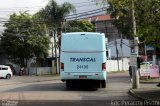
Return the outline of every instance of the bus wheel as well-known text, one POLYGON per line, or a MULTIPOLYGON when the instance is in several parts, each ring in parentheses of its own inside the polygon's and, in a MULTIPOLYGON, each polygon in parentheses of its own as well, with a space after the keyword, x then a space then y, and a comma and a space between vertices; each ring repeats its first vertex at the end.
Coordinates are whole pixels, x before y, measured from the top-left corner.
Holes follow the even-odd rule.
POLYGON ((71 88, 71 81, 66 81, 66 86, 67 88, 71 88))

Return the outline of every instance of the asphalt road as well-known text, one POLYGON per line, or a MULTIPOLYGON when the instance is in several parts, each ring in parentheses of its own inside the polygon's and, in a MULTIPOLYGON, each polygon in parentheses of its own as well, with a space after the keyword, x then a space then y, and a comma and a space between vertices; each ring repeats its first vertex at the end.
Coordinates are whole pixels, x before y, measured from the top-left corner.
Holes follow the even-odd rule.
POLYGON ((20 83, 0 86, 0 105, 4 105, 4 104, 9 102, 10 104, 12 103, 19 106, 33 106, 53 106, 51 105, 58 106, 56 105, 61 106, 67 105, 74 106, 89 106, 87 105, 96 106, 125 106, 129 105, 126 103, 131 103, 131 101, 135 101, 133 102, 139 101, 128 94, 128 91, 131 87, 131 83, 129 79, 128 73, 116 73, 112 74, 109 74, 107 80, 107 86, 108 87, 99 89, 85 88, 66 89, 65 84, 59 80, 44 81, 40 82, 20 83))

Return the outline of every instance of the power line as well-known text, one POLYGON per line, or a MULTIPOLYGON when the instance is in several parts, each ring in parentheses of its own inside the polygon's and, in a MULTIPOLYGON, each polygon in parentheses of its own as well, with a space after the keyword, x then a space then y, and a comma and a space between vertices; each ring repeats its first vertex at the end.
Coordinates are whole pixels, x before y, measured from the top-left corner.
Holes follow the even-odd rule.
MULTIPOLYGON (((67 20, 69 18, 80 17, 85 16, 92 14, 94 14, 100 12, 105 11, 105 10, 101 8, 102 9, 97 9, 96 11, 98 12, 95 12, 95 10, 93 10, 81 13, 70 15, 67 16, 67 20), (72 16, 73 16, 74 17, 72 17, 72 16)), ((8 18, 0 18, 0 20, 8 20, 8 18)), ((2 11, 5 12, 7 11, 2 11)), ((29 9, 28 11, 30 11, 29 9)), ((10 12, 12 12, 11 10, 10 12)), ((18 11, 18 10, 17 9, 17 11, 18 11)), ((0 12, 1 12, 1 11, 0 10, 0 12)), ((9 12, 9 11, 8 10, 8 12, 9 12)))
POLYGON ((88 4, 83 4, 75 5, 76 8, 83 7, 96 6, 96 4, 90 3, 88 4))
MULTIPOLYGON (((96 3, 96 2, 92 0, 91 2, 90 0, 87 2, 74 2, 76 3, 73 2, 72 4, 78 4, 91 3, 96 3)), ((102 2, 102 0, 98 0, 97 3, 100 2, 102 2)))
POLYGON ((94 2, 95 1, 90 1, 86 2, 82 2, 72 3, 73 4, 79 4, 90 3, 94 2))
MULTIPOLYGON (((105 5, 101 6, 103 5, 97 5, 97 3, 93 1, 89 2, 85 2, 85 4, 81 3, 80 2, 77 6, 76 4, 75 7, 85 7, 88 6, 86 7, 93 6, 105 7, 105 5)), ((73 3, 73 5, 74 5, 74 4, 73 3)))
MULTIPOLYGON (((102 10, 104 9, 96 11, 93 12, 93 10, 91 11, 87 11, 91 13, 85 14, 80 13, 83 15, 71 15, 74 17, 69 17, 65 19, 72 19, 76 18, 81 19, 85 18, 85 16, 94 15, 94 14, 106 11, 107 10, 102 10)), ((0 18, 0 19, 4 19, 2 20, 0 20, 0 23, 5 23, 10 22, 8 19, 4 18, 0 18)), ((46 22, 47 22, 47 21, 35 19, 34 21, 41 23, 46 22)), ((83 12, 86 13, 88 12, 83 12)))
MULTIPOLYGON (((89 11, 78 13, 76 15, 84 14, 89 12, 93 12, 104 9, 107 9, 107 7, 102 7, 104 8, 94 9, 89 11)), ((67 17, 71 16, 75 16, 75 14, 72 15, 68 15, 67 17)))
POLYGON ((77 19, 75 18, 79 19, 83 19, 87 17, 84 16, 94 15, 94 14, 106 11, 107 10, 100 10, 102 11, 97 11, 92 13, 84 14, 76 16, 76 15, 73 17, 71 17, 65 18, 69 20, 70 19, 77 19))
MULTIPOLYGON (((8 7, 8 8, 0 8, 0 11, 2 11, 2 9, 4 10, 7 9, 8 10, 8 9, 28 9, 28 8, 43 8, 43 6, 31 6, 31 7, 8 7)), ((83 6, 89 6, 86 4, 95 3, 96 4, 94 1, 90 1, 90 2, 79 2, 79 3, 70 3, 77 6, 76 7, 83 7, 83 6), (79 5, 79 6, 78 6, 79 5)), ((90 5, 89 5, 90 6, 90 5)))
MULTIPOLYGON (((40 9, 40 8, 43 8, 43 6, 32 6, 32 7, 9 7, 9 8, 0 8, 0 11, 4 12, 3 11, 13 11, 13 9, 29 9, 29 10, 40 9), (35 8, 33 9, 33 8, 35 8)), ((78 8, 78 7, 86 7, 87 6, 88 7, 88 6, 94 6, 94 5, 90 5, 91 3, 95 3, 96 4, 94 1, 90 1, 90 2, 79 2, 79 3, 72 3, 73 5, 77 5, 76 7, 78 8), (89 5, 87 5, 88 3, 89 5), (77 4, 79 4, 77 5, 77 4), (79 5, 79 6, 78 5, 79 5)))
POLYGON ((89 4, 85 4, 87 5, 82 5, 76 6, 76 10, 78 8, 85 7, 89 7, 94 6, 95 8, 96 5, 91 4, 93 5, 89 4))

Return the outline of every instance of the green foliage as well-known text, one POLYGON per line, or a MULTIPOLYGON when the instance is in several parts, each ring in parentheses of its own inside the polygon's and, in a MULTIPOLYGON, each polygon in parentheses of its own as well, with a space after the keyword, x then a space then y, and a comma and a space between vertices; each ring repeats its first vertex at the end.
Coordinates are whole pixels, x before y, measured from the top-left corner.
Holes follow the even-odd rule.
POLYGON ((64 22, 65 17, 72 11, 74 12, 75 11, 75 7, 71 4, 67 2, 63 3, 62 5, 58 5, 54 0, 50 0, 49 3, 44 7, 46 8, 41 9, 39 12, 41 17, 45 22, 48 26, 50 28, 56 30, 60 27, 62 27, 62 22, 64 22))
POLYGON ((110 8, 108 10, 111 14, 114 19, 114 20, 113 24, 118 28, 119 32, 125 35, 126 36, 130 37, 132 34, 132 16, 131 12, 132 8, 131 7, 131 2, 133 1, 129 0, 109 0, 110 8))
MULTIPOLYGON (((49 29, 55 32, 53 33, 56 33, 57 31, 58 37, 59 39, 60 37, 60 36, 62 29, 65 19, 65 18, 70 12, 74 12, 75 11, 75 7, 71 4, 67 2, 63 3, 62 5, 58 5, 54 0, 50 0, 48 4, 45 6, 46 7, 42 9, 37 13, 40 14, 41 19, 44 20, 44 21, 48 28, 49 29)), ((58 42, 56 42, 56 39, 54 43, 55 43, 56 46, 57 44, 59 48, 60 46, 60 41, 61 43, 60 38, 58 42)))
POLYGON ((38 57, 43 58, 47 56, 48 55, 49 43, 50 43, 49 39, 46 35, 46 26, 43 24, 39 23, 38 19, 38 15, 33 16, 33 17, 29 15, 30 14, 23 12, 25 13, 20 13, 19 15, 15 14, 15 13, 10 16, 9 22, 4 25, 6 28, 1 39, 1 45, 9 59, 11 61, 22 66, 26 66, 26 61, 31 58, 34 57, 38 57))
POLYGON ((140 1, 136 1, 136 5, 135 9, 137 10, 136 13, 137 18, 138 16, 137 23, 137 29, 138 33, 137 34, 139 35, 140 39, 145 40, 143 41, 147 43, 151 43, 151 44, 159 47, 160 45, 159 41, 160 39, 160 0, 138 0, 140 1))
POLYGON ((87 21, 82 21, 74 20, 72 21, 68 21, 67 23, 66 32, 93 32, 95 29, 94 25, 91 25, 93 24, 87 21))
MULTIPOLYGON (((104 1, 100 3, 106 2, 104 3, 107 3, 107 1, 110 5, 110 7, 107 12, 110 12, 115 20, 114 19, 114 24, 122 34, 129 36, 133 36, 132 25, 132 9, 134 9, 135 10, 135 14, 137 30, 137 35, 141 41, 145 42, 147 44, 152 44, 159 47, 160 45, 159 41, 160 39, 160 0, 101 0, 104 1), (132 8, 132 1, 135 3, 134 7, 132 8)), ((95 0, 93 1, 97 1, 99 0, 95 0)))

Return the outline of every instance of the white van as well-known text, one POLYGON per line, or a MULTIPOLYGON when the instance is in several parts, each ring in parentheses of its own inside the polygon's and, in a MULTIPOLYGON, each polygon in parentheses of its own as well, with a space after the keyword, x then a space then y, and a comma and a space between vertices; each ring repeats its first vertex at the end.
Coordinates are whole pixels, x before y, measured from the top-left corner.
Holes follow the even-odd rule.
POLYGON ((66 33, 62 34, 61 41, 61 48, 60 57, 61 67, 60 76, 62 81, 66 81, 66 87, 68 88, 77 83, 81 82, 91 84, 91 83, 95 84, 97 88, 105 88, 106 86, 106 53, 105 36, 103 33, 99 33, 83 32, 76 32, 74 33, 66 33))

